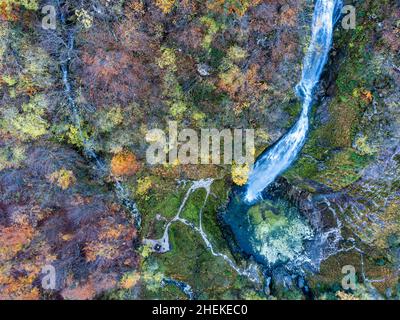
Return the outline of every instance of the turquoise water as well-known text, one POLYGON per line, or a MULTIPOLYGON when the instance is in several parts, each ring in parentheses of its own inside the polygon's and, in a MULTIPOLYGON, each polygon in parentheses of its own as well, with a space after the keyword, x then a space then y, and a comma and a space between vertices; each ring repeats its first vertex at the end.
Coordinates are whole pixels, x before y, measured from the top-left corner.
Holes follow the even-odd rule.
MULTIPOLYGON (((248 182, 243 188, 234 188, 227 210, 223 216, 225 223, 229 226, 238 245, 243 252, 253 257, 256 261, 269 267, 290 262, 302 263, 310 258, 304 254, 305 244, 315 236, 315 243, 323 243, 321 235, 315 235, 299 211, 289 203, 267 191, 274 181, 294 163, 305 142, 309 128, 309 120, 310 112, 314 98, 314 92, 327 61, 332 44, 334 27, 340 15, 341 9, 343 4, 341 0, 316 0, 312 23, 312 34, 310 43, 304 59, 301 79, 296 88, 297 94, 302 101, 302 111, 296 123, 280 140, 270 147, 257 159, 253 169, 250 173, 248 182)), ((318 260, 323 252, 318 246, 318 254, 318 260)))

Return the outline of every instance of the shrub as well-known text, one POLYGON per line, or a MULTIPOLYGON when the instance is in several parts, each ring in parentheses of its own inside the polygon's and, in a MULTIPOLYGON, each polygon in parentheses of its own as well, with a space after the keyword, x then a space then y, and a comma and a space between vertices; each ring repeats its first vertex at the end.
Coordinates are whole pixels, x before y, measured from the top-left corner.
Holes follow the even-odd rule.
POLYGON ((52 183, 56 183, 61 189, 65 190, 69 188, 72 185, 76 183, 76 179, 73 172, 71 170, 67 170, 63 168, 61 170, 54 172, 48 176, 48 180, 52 183))
POLYGON ((138 162, 137 161, 136 157, 133 153, 126 151, 124 151, 117 154, 112 158, 111 165, 111 173, 115 176, 129 176, 133 175, 139 170, 140 166, 138 162))
POLYGON ((124 274, 120 282, 120 286, 124 289, 130 289, 135 286, 140 279, 140 274, 136 272, 131 272, 124 274))
POLYGON ((152 181, 150 177, 143 177, 145 178, 138 179, 138 184, 136 192, 137 195, 142 196, 146 196, 152 186, 152 181))
POLYGON ((172 9, 175 3, 175 0, 155 0, 157 7, 159 7, 162 11, 164 14, 168 14, 172 9))
POLYGON ((234 183, 240 186, 241 186, 245 185, 248 179, 249 171, 250 173, 250 168, 249 164, 246 163, 242 165, 233 164, 232 169, 232 179, 234 183))

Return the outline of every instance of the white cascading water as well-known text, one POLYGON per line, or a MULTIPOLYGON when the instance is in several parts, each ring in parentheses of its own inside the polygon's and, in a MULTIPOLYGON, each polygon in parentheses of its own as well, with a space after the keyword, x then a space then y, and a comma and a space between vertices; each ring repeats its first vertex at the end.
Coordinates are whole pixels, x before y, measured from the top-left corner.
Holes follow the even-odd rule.
POLYGON ((296 89, 297 94, 302 98, 302 111, 299 119, 289 132, 269 150, 258 159, 249 175, 249 179, 247 183, 244 197, 246 202, 253 203, 261 198, 262 192, 281 174, 295 161, 299 153, 304 145, 309 127, 309 115, 313 100, 313 92, 320 79, 324 67, 327 61, 333 38, 333 32, 334 26, 339 16, 343 4, 341 0, 316 0, 312 24, 312 38, 303 62, 302 78, 296 89))

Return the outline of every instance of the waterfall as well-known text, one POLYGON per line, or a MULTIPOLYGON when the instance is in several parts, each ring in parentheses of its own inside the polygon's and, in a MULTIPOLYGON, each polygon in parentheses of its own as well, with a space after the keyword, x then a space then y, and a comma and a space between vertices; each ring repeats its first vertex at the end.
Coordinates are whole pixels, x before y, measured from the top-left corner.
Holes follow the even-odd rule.
POLYGON ((314 90, 320 79, 324 67, 327 61, 333 38, 333 32, 334 26, 338 19, 343 5, 342 0, 316 0, 312 24, 312 34, 311 41, 303 62, 303 67, 301 80, 296 87, 296 93, 302 100, 302 110, 299 118, 294 126, 271 148, 259 157, 249 175, 248 181, 245 187, 245 192, 244 197, 246 202, 252 204, 261 198, 261 193, 281 174, 294 162, 305 143, 306 138, 309 127, 309 116, 313 101, 313 96, 314 90))

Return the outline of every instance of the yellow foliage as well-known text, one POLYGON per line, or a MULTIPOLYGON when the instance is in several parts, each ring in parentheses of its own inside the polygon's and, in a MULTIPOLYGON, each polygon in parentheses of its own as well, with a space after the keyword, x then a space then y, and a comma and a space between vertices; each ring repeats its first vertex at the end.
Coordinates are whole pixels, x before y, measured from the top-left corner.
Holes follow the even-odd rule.
POLYGON ((210 49, 213 38, 216 33, 220 30, 221 26, 213 19, 209 17, 205 16, 200 19, 200 20, 206 27, 207 33, 204 38, 202 42, 202 46, 206 49, 210 49))
POLYGON ((231 173, 233 182, 237 185, 242 186, 246 184, 250 170, 250 165, 247 163, 246 163, 242 165, 233 164, 231 173))
POLYGON ((131 273, 126 273, 122 278, 120 284, 120 286, 124 289, 130 289, 136 285, 140 278, 140 274, 136 272, 129 272, 131 273))
POLYGON ((271 140, 271 138, 268 132, 264 129, 257 129, 256 132, 256 138, 260 140, 263 144, 265 144, 271 140))
POLYGON ((234 105, 233 110, 235 114, 235 115, 239 115, 244 111, 242 110, 246 110, 249 109, 250 105, 250 103, 248 102, 241 102, 243 103, 238 103, 234 105))
POLYGON ((65 136, 70 144, 74 145, 78 147, 83 147, 84 145, 84 140, 88 139, 88 137, 87 133, 82 131, 77 127, 73 125, 69 125, 68 127, 68 131, 67 131, 65 136))
POLYGON ((139 251, 140 255, 142 258, 144 260, 151 255, 152 251, 152 246, 150 245, 145 245, 141 247, 139 251))
POLYGON ((245 50, 238 46, 233 46, 229 48, 227 54, 229 59, 234 62, 239 62, 246 58, 247 54, 246 50, 245 50))
POLYGON ((77 9, 76 11, 75 9, 75 14, 77 17, 79 22, 83 25, 85 29, 89 29, 92 26, 93 22, 93 17, 84 9, 77 9))
POLYGON ((341 300, 360 300, 360 299, 351 294, 346 293, 342 291, 338 291, 336 294, 337 297, 341 300))
POLYGON ((145 196, 151 188, 152 186, 152 181, 150 177, 143 177, 145 178, 138 179, 138 184, 137 188, 136 193, 138 196, 145 196))
POLYGON ((374 150, 370 147, 368 143, 368 139, 366 136, 362 136, 362 137, 357 138, 355 142, 355 145, 358 151, 363 155, 370 155, 374 154, 374 150))
POLYGON ((176 71, 177 70, 176 63, 176 55, 174 49, 169 48, 165 47, 162 47, 161 50, 162 54, 160 58, 157 61, 158 66, 163 69, 167 68, 172 71, 176 71))
POLYGON ((69 188, 72 185, 76 183, 76 179, 73 172, 71 170, 67 170, 63 168, 61 170, 54 172, 48 176, 48 180, 52 183, 56 183, 61 189, 65 190, 69 188))
POLYGON ((161 9, 164 14, 168 14, 172 9, 175 3, 175 0, 156 0, 156 5, 161 9))

